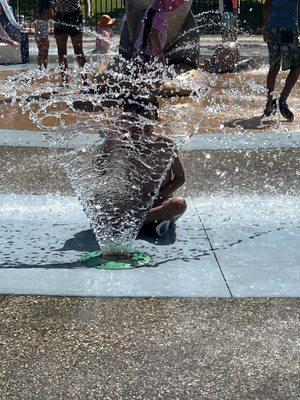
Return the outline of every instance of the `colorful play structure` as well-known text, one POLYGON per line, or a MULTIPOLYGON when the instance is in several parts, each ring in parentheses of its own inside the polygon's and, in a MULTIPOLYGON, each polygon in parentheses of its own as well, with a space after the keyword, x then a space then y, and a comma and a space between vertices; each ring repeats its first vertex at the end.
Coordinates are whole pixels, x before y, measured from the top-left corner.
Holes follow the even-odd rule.
MULTIPOLYGON (((200 45, 199 40, 199 31, 195 20, 191 10, 192 0, 187 0, 183 1, 178 0, 172 4, 177 3, 177 6, 169 7, 166 13, 168 22, 167 35, 167 41, 164 50, 165 57, 173 64, 188 64, 193 67, 197 66, 199 62, 200 45)), ((121 32, 120 47, 119 46, 120 54, 128 60, 132 57, 134 50, 134 45, 139 33, 141 26, 143 17, 153 2, 153 0, 125 0, 125 15, 121 32)))
POLYGON ((29 55, 28 34, 24 28, 17 22, 14 16, 11 8, 7 2, 7 0, 0 0, 0 64, 14 64, 27 63, 29 60, 29 55), (9 40, 19 43, 15 46, 5 41, 9 40))

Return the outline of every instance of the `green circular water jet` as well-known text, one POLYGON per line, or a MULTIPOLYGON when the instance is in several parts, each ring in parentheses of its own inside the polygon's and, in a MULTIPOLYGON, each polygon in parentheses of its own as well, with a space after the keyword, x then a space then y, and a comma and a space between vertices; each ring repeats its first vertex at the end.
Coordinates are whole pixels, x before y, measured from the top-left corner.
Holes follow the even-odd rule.
POLYGON ((124 270, 137 268, 149 265, 152 259, 148 253, 135 251, 129 251, 130 257, 122 256, 120 255, 115 258, 113 256, 109 258, 103 256, 103 252, 99 251, 91 252, 83 256, 81 260, 87 267, 91 267, 99 269, 108 270, 124 270))

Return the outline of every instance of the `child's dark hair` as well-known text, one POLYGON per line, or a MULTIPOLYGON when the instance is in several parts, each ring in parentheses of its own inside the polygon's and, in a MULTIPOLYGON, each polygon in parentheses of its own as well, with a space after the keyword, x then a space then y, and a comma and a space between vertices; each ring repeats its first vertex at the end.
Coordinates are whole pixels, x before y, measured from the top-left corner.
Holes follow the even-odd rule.
POLYGON ((124 111, 126 112, 130 112, 138 114, 143 116, 144 115, 148 113, 152 113, 153 114, 155 119, 157 119, 158 115, 159 103, 156 97, 152 95, 146 96, 138 96, 130 95, 124 99, 124 111))
POLYGON ((40 0, 38 4, 37 10, 37 14, 40 15, 45 11, 53 7, 54 3, 53 0, 40 0))

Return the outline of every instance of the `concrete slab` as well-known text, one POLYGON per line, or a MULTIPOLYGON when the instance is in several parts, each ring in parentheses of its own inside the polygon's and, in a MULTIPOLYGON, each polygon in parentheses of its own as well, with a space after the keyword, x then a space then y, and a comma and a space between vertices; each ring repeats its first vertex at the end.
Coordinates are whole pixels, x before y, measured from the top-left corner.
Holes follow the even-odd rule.
MULTIPOLYGON (((257 194, 272 195, 299 195, 300 191, 299 181, 300 155, 299 149, 275 149, 267 150, 204 151, 181 152, 180 156, 185 170, 187 179, 184 187, 180 189, 180 195, 186 197, 198 197, 204 195, 220 196, 237 195, 253 195, 257 194)), ((52 149, 46 148, 14 147, 0 147, 0 192, 9 193, 34 194, 49 194, 74 195, 69 185, 64 170, 59 166, 52 149)))
POLYGON ((179 221, 176 231, 172 231, 157 244, 148 242, 154 238, 143 238, 149 241, 139 240, 134 247, 154 255, 152 266, 128 271, 104 271, 84 267, 80 262, 81 255, 88 251, 96 250, 98 247, 93 236, 89 230, 89 224, 77 200, 73 197, 53 196, 39 196, 3 194, 0 197, 1 209, 0 224, 1 228, 0 247, 0 294, 37 294, 60 295, 117 296, 196 296, 229 297, 229 293, 201 225, 197 221, 195 209, 190 207, 185 217, 179 221))
MULTIPOLYGON (((214 134, 207 134, 195 135, 183 145, 183 151, 206 150, 243 150, 266 149, 289 148, 296 148, 300 147, 300 132, 296 131, 286 131, 279 133, 275 132, 253 133, 242 132, 233 135, 224 133, 214 134)), ((42 132, 38 131, 27 131, 0 129, 0 146, 50 148, 50 143, 42 132)), ((77 147, 89 145, 95 141, 92 135, 81 135, 71 139, 67 144, 68 147, 77 147)), ((180 141, 186 137, 178 135, 173 136, 180 141)))
POLYGON ((275 197, 261 196, 246 197, 210 198, 204 199, 196 205, 205 227, 210 241, 222 270, 234 297, 291 296, 300 296, 300 252, 299 248, 300 236, 300 216, 299 197, 293 196, 281 196, 275 197))
POLYGON ((293 132, 289 132, 290 138, 292 142, 293 142, 295 146, 300 147, 300 131, 291 131, 293 132))
POLYGON ((191 299, 150 299, 15 297, 8 297, 0 305, 0 384, 1 400, 37 399, 58 400, 65 399, 74 400, 221 400, 299 400, 299 327, 300 299, 237 300, 191 299))
POLYGON ((244 132, 233 134, 224 133, 214 134, 206 134, 194 136, 189 142, 187 142, 183 148, 185 151, 200 150, 242 150, 265 149, 288 148, 298 148, 300 143, 296 138, 298 139, 297 132, 284 131, 286 132, 276 132, 252 133, 244 132))

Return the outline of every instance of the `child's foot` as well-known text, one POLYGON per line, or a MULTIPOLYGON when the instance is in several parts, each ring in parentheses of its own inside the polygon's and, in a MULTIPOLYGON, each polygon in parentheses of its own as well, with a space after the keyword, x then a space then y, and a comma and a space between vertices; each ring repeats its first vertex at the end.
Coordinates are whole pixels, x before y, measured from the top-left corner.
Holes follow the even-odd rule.
POLYGON ((161 236, 165 235, 165 233, 169 230, 170 226, 170 221, 166 220, 161 222, 155 227, 155 231, 157 235, 157 236, 161 237, 161 236))
POLYGON ((286 101, 281 98, 279 98, 279 106, 280 112, 283 117, 290 122, 292 122, 294 119, 294 115, 289 108, 286 102, 286 101))
POLYGON ((275 115, 277 108, 276 98, 272 100, 268 100, 266 107, 263 114, 264 116, 268 117, 272 115, 275 115))
POLYGON ((69 83, 65 83, 63 82, 58 86, 61 88, 70 88, 70 87, 69 83))
POLYGON ((69 76, 67 72, 66 71, 62 71, 61 75, 62 77, 62 81, 60 86, 63 87, 67 87, 68 89, 69 85, 69 76))
POLYGON ((90 81, 89 83, 88 75, 86 74, 82 74, 82 84, 84 87, 89 86, 90 86, 90 81))

